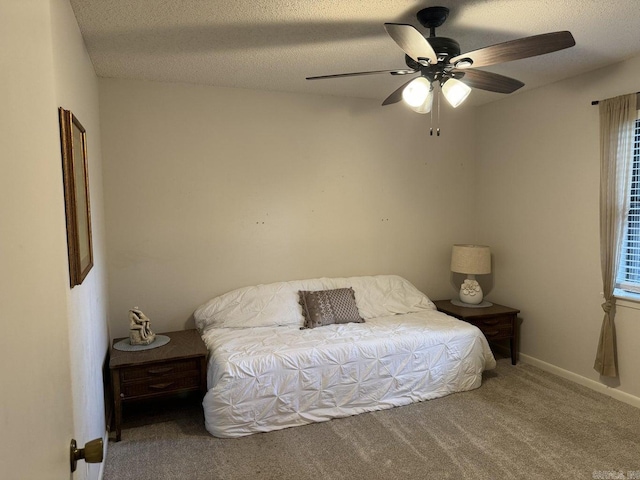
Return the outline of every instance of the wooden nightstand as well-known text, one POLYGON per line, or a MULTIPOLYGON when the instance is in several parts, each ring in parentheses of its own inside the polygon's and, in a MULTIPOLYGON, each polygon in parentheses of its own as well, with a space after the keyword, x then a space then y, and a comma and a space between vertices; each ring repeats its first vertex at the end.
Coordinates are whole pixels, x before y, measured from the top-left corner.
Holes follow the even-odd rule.
POLYGON ((196 329, 181 331, 162 333, 171 339, 167 345, 147 350, 128 352, 114 349, 113 345, 123 339, 115 339, 110 350, 110 366, 114 401, 116 441, 121 441, 122 404, 129 401, 150 399, 194 391, 199 391, 204 395, 207 391, 206 368, 208 351, 196 329))
POLYGON ((491 307, 477 308, 462 307, 452 304, 450 300, 439 300, 434 302, 438 310, 454 317, 472 324, 478 327, 483 333, 489 342, 509 339, 510 343, 511 359, 512 365, 516 365, 517 359, 517 314, 521 311, 495 303, 491 307))

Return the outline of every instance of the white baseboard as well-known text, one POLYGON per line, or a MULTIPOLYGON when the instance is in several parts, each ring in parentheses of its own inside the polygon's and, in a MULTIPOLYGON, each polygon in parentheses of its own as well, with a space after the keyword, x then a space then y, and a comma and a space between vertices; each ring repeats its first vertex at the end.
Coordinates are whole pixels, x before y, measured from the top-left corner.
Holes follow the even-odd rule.
POLYGON ((640 409, 640 398, 590 379, 561 368, 525 354, 520 353, 518 358, 524 362, 551 373, 579 384, 623 402, 640 409))

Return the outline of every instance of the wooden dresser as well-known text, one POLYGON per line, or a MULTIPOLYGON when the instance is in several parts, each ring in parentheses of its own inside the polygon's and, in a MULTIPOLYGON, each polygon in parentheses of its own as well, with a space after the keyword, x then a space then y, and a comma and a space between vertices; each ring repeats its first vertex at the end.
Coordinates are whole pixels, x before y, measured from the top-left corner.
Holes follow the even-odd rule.
POLYGON ((434 302, 438 310, 454 317, 472 324, 479 328, 483 333, 489 342, 505 340, 509 340, 510 344, 511 361, 514 366, 517 361, 517 314, 521 311, 509 307, 497 304, 487 307, 482 308, 462 307, 452 304, 450 300, 439 300, 434 302))
POLYGON ((161 334, 171 338, 168 344, 152 349, 129 352, 117 350, 112 346, 122 339, 114 339, 110 350, 110 366, 114 403, 116 442, 121 440, 122 403, 139 400, 152 399, 194 391, 199 391, 204 395, 206 390, 207 349, 196 329, 161 334))

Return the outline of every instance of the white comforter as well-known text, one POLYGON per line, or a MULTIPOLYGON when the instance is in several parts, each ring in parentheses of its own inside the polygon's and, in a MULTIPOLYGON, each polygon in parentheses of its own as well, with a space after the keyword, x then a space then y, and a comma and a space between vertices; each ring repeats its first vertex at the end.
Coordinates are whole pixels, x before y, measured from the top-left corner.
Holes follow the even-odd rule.
POLYGON ((367 319, 365 323, 332 325, 301 331, 298 325, 243 328, 217 328, 213 326, 202 329, 202 335, 211 353, 208 371, 208 391, 203 402, 207 430, 216 437, 237 437, 403 405, 418 401, 441 397, 451 393, 474 389, 480 386, 483 370, 495 368, 495 360, 482 333, 475 327, 429 308, 418 312, 367 319))

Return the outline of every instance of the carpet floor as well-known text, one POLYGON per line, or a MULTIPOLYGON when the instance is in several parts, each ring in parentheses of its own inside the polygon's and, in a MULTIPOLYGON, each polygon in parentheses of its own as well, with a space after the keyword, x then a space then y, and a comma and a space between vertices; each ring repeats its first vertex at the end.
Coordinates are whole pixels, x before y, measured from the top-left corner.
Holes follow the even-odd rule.
POLYGON ((105 480, 213 479, 218 480, 253 479, 289 480, 322 479, 388 480, 427 479, 555 479, 640 478, 640 409, 631 406, 526 364, 511 365, 508 359, 499 359, 497 368, 484 374, 483 385, 478 389, 411 405, 236 439, 218 439, 206 433, 200 401, 185 401, 126 407, 121 442, 110 441, 104 475, 105 480))

